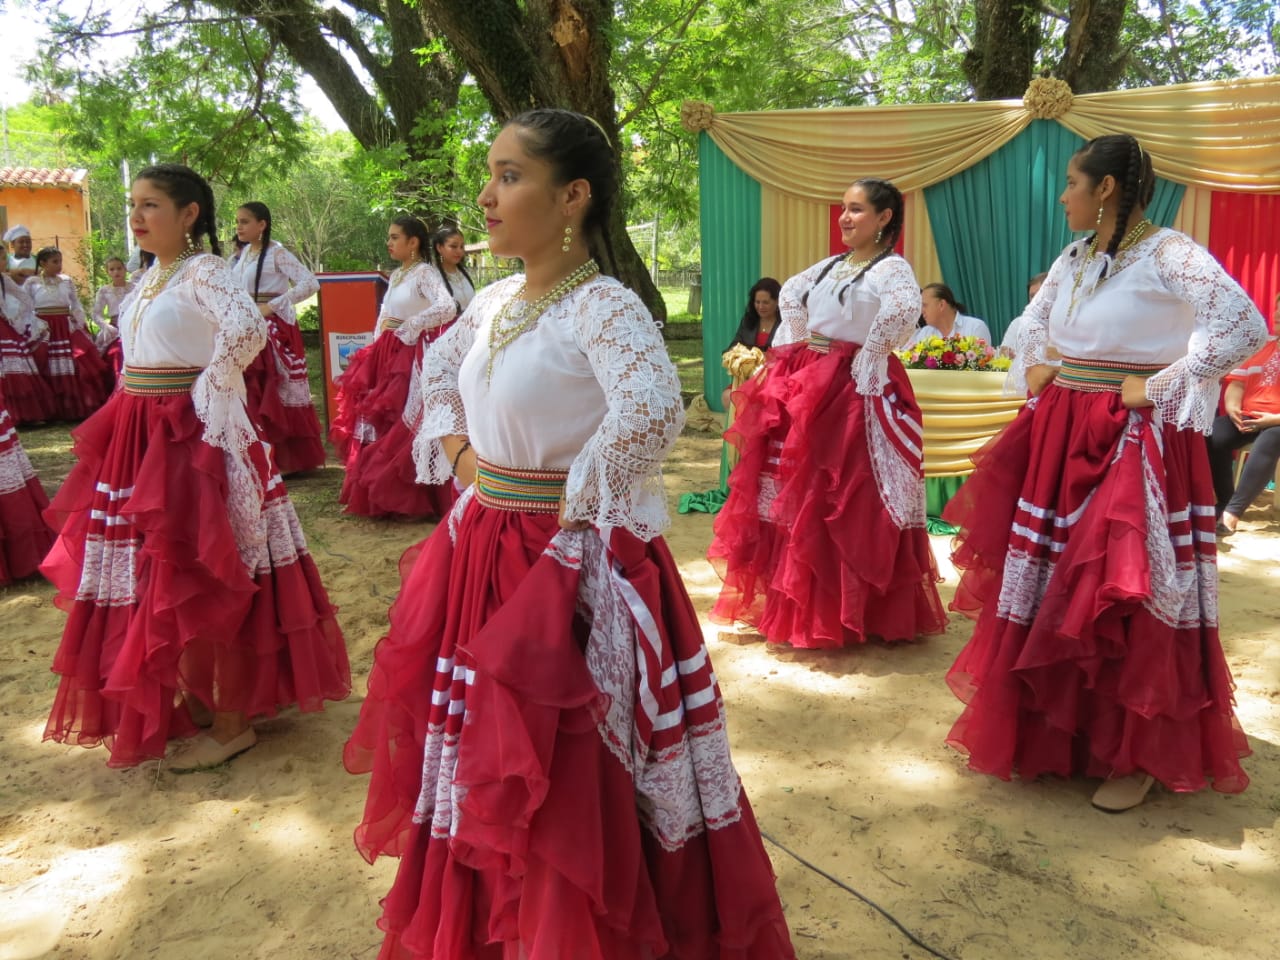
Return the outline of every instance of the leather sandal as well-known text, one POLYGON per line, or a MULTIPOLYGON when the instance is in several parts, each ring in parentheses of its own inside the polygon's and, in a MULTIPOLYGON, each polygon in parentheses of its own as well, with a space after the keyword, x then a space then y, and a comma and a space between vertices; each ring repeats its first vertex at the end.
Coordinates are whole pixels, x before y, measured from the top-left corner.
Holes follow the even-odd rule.
POLYGON ((257 741, 254 729, 250 727, 227 743, 221 743, 209 734, 204 734, 180 746, 167 761, 168 768, 174 772, 192 772, 217 767, 253 747, 257 741))
POLYGON ((1153 776, 1140 771, 1130 775, 1104 781, 1092 797, 1092 805, 1099 810, 1111 813, 1123 812, 1138 806, 1142 803, 1155 781, 1153 776))

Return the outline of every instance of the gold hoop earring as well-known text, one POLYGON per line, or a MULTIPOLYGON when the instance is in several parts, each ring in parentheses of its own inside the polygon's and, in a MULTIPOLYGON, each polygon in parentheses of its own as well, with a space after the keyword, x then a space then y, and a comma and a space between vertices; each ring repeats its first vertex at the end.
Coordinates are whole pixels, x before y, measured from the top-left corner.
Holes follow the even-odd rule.
POLYGON ((1095 225, 1099 228, 1102 224, 1104 216, 1104 207, 1101 203, 1098 209, 1098 211, 1095 225))
POLYGON ((573 229, 571 225, 566 225, 563 239, 561 249, 563 253, 569 253, 571 249, 573 229))

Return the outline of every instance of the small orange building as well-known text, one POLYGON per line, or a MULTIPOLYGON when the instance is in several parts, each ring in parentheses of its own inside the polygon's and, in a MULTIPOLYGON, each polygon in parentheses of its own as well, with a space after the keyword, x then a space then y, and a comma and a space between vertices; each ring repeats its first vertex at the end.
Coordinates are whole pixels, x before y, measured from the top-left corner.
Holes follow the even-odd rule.
POLYGON ((87 170, 4 167, 0 169, 0 235, 12 225, 22 224, 31 231, 34 252, 45 246, 57 246, 63 253, 63 271, 73 277, 85 293, 90 273, 88 239, 90 220, 87 170))

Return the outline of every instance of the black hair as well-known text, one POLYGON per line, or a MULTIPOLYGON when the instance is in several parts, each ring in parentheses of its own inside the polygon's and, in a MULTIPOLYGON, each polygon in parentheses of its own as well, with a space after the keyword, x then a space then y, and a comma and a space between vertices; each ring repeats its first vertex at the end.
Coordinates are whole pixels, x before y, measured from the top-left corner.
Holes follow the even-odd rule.
POLYGON ((888 249, 893 249, 902 233, 904 214, 904 203, 901 191, 891 182, 876 178, 861 178, 853 182, 852 186, 861 187, 868 200, 878 213, 888 209, 893 213, 889 222, 883 229, 883 234, 876 242, 885 244, 888 249))
POLYGON ((935 282, 926 285, 922 288, 922 292, 927 291, 932 291, 937 299, 947 303, 950 306, 958 313, 962 314, 966 313, 966 307, 961 303, 957 299, 950 287, 944 284, 935 282))
POLYGON ((106 258, 103 262, 104 267, 113 262, 118 262, 127 269, 127 265, 123 259, 115 254, 106 258))
MULTIPOLYGON (((272 220, 271 213, 268 207, 263 203, 256 201, 249 201, 242 204, 237 208, 246 210, 253 215, 255 219, 265 222, 266 225, 260 237, 260 246, 255 275, 253 294, 255 301, 259 294, 260 282, 266 259, 270 249, 272 220)), ((238 252, 237 259, 243 255, 245 250, 252 245, 247 243, 238 252)))
POLYGON ((408 215, 403 215, 392 219, 392 225, 399 227, 406 237, 416 238, 419 242, 418 259, 428 260, 432 248, 430 235, 423 221, 416 216, 408 215))
POLYGON ((35 259, 37 268, 40 268, 48 260, 55 256, 61 256, 62 252, 58 247, 49 246, 40 249, 36 254, 35 259))
POLYGON ((1130 216, 1135 209, 1146 209, 1154 195, 1155 179, 1150 156, 1133 136, 1126 134, 1112 134, 1094 138, 1083 145, 1072 157, 1073 164, 1096 186, 1107 175, 1114 177, 1120 197, 1116 215, 1115 226, 1106 251, 1106 255, 1113 256, 1118 252, 1130 216))
POLYGON ((537 108, 517 115, 505 124, 520 128, 523 143, 529 154, 549 163, 557 184, 565 184, 578 179, 585 179, 590 186, 590 197, 582 225, 589 252, 604 273, 616 276, 616 260, 609 231, 619 188, 619 163, 617 155, 603 129, 595 120, 575 112, 553 108, 537 108))
POLYGON ((180 208, 195 202, 199 211, 190 231, 193 244, 199 244, 201 238, 207 238, 212 253, 221 256, 221 248, 217 238, 215 215, 215 202, 212 189, 204 178, 187 166, 173 163, 164 163, 149 166, 140 171, 134 179, 151 181, 180 208))
MULTIPOLYGON (((452 297, 454 293, 437 247, 453 236, 463 237, 462 231, 455 225, 446 223, 434 232, 429 239, 430 259, 439 272, 452 297)), ((459 262, 458 269, 474 289, 475 285, 464 265, 459 262)))
MULTIPOLYGON (((767 292, 775 301, 779 301, 781 285, 777 280, 771 277, 763 277, 752 286, 748 294, 747 305, 733 340, 726 350, 739 343, 749 347, 756 346, 756 338, 760 328, 761 320, 754 303, 756 294, 761 291, 767 292)), ((781 323, 780 313, 775 320, 775 324, 769 335, 770 345, 781 323)))

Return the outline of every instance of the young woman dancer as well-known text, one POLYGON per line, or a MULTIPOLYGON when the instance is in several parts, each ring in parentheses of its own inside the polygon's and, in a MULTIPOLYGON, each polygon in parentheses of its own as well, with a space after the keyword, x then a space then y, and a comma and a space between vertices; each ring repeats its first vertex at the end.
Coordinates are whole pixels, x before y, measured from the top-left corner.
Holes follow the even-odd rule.
POLYGON ((37 274, 27 279, 24 289, 33 304, 36 316, 48 327, 47 344, 37 349, 36 360, 54 395, 56 419, 81 420, 97 410, 106 399, 107 366, 93 341, 85 332, 86 317, 74 283, 70 277, 62 274, 62 253, 55 248, 45 247, 36 254, 37 274))

